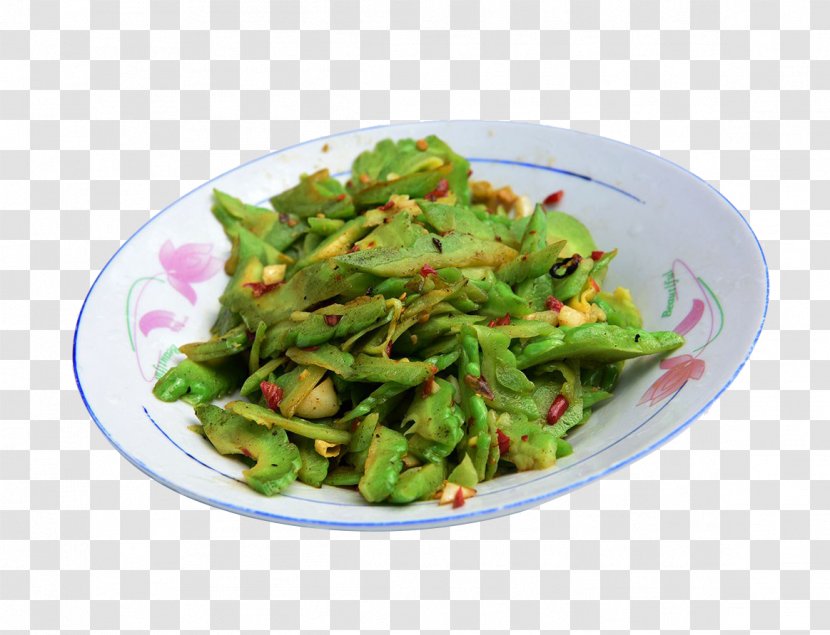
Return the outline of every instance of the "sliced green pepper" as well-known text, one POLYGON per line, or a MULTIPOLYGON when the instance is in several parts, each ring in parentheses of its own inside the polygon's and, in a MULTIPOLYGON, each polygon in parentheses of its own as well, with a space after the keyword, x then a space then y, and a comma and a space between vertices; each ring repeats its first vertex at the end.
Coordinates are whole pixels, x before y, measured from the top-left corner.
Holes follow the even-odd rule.
POLYGON ((309 175, 302 175, 298 185, 271 198, 271 204, 277 212, 288 212, 301 217, 308 217, 323 213, 326 217, 338 219, 350 218, 355 215, 354 205, 348 193, 340 183, 329 175, 329 171, 324 169, 309 175))
POLYGON ((170 369, 158 380, 153 389, 154 396, 163 401, 171 402, 181 398, 192 405, 207 403, 232 392, 241 384, 244 378, 244 367, 234 359, 217 363, 199 363, 189 359, 184 359, 176 366, 170 369))
POLYGON ((250 347, 251 343, 248 336, 248 329, 243 325, 239 325, 221 336, 207 341, 190 343, 180 346, 179 350, 194 362, 204 362, 234 355, 250 347))
POLYGON ((347 422, 367 415, 373 410, 389 400, 401 394, 410 388, 410 386, 392 382, 388 382, 381 385, 352 409, 343 416, 338 422, 347 422))
POLYGON ((425 500, 431 498, 443 485, 445 473, 445 467, 442 461, 408 469, 402 472, 389 497, 390 502, 398 504, 404 504, 419 500, 425 500))
POLYGON ((251 345, 251 350, 249 356, 249 371, 252 375, 261 366, 260 361, 260 352, 262 343, 262 339, 268 326, 262 321, 257 327, 254 335, 254 339, 251 345))
POLYGON ((249 376, 243 384, 239 392, 243 396, 249 395, 260 389, 261 382, 267 380, 268 376, 286 361, 286 357, 281 357, 270 360, 249 376))
POLYGON ((500 267, 497 273, 498 278, 510 285, 516 285, 525 281, 537 278, 549 271, 556 261, 565 242, 558 242, 544 247, 537 251, 521 254, 511 261, 500 267))
POLYGON ((307 220, 309 231, 321 236, 329 236, 337 232, 343 226, 345 221, 339 219, 310 217, 307 220))
POLYGON ((392 493, 398 480, 402 467, 402 459, 407 449, 406 439, 400 434, 388 428, 381 426, 377 426, 372 439, 365 462, 364 473, 359 482, 358 489, 365 499, 370 502, 379 502, 384 500, 392 493))
POLYGON ((386 277, 411 276, 420 272, 426 264, 434 268, 455 267, 498 266, 513 259, 516 254, 515 250, 499 242, 480 240, 465 234, 450 234, 446 236, 427 235, 417 239, 411 247, 402 249, 390 248, 381 248, 365 250, 336 257, 334 261, 345 266, 360 271, 386 277))
POLYGON ((363 217, 358 217, 347 222, 336 231, 327 236, 295 264, 295 271, 316 263, 347 253, 357 241, 368 233, 369 229, 366 225, 363 217))
POLYGON ((213 209, 213 213, 222 224, 229 236, 234 236, 238 227, 242 227, 262 239, 273 248, 281 252, 285 250, 301 236, 306 232, 307 226, 298 218, 289 214, 277 214, 272 211, 244 204, 241 200, 214 189, 216 204, 213 209))
POLYGON ((314 440, 302 437, 297 437, 295 442, 299 450, 301 461, 301 466, 296 477, 303 483, 316 487, 320 487, 323 483, 327 475, 329 467, 329 460, 315 451, 314 444, 314 440))
POLYGON ((291 348, 286 351, 287 357, 299 365, 320 367, 331 371, 342 377, 347 378, 351 375, 351 368, 354 363, 354 357, 350 354, 341 350, 337 347, 330 344, 325 344, 311 350, 307 349, 291 348))
POLYGON ((349 337, 371 326, 383 318, 387 312, 386 302, 381 296, 369 297, 363 296, 344 305, 330 304, 325 310, 302 316, 300 321, 287 318, 271 326, 266 333, 262 347, 262 354, 269 356, 295 346, 302 348, 321 345, 332 340, 349 337))
POLYGON ((539 412, 532 398, 533 384, 518 368, 514 354, 509 350, 510 338, 492 328, 475 326, 475 331, 482 350, 482 375, 489 387, 489 395, 487 388, 479 392, 490 407, 502 411, 524 416, 530 420, 539 419, 539 412))
POLYGON ((559 371, 565 379, 560 393, 567 401, 567 410, 554 422, 548 421, 549 426, 546 428, 556 437, 561 437, 571 428, 583 422, 584 410, 583 394, 579 364, 578 360, 571 360, 567 363, 561 362, 549 365, 549 369, 559 371))
POLYGON ((348 448, 349 452, 356 453, 368 450, 373 436, 378 423, 379 417, 377 413, 372 413, 360 420, 355 428, 348 448))
POLYGON ((359 354, 356 358, 352 371, 351 380, 356 381, 382 383, 391 382, 408 386, 415 386, 424 382, 428 376, 433 375, 434 367, 430 364, 422 362, 404 361, 359 354))
POLYGON ((465 454, 461 462, 453 470, 447 478, 449 482, 469 488, 474 488, 478 482, 478 476, 477 471, 469 455, 465 454))
POLYGON ((549 426, 544 426, 538 422, 529 422, 521 418, 501 416, 498 422, 499 429, 510 441, 506 444, 509 450, 500 456, 500 458, 514 464, 519 471, 545 469, 555 464, 557 456, 558 444, 557 437, 549 426))
POLYGON ((423 211, 424 220, 439 234, 447 234, 451 232, 465 233, 482 240, 494 241, 497 235, 489 223, 482 222, 472 210, 463 207, 425 201, 419 201, 418 205, 423 211))
POLYGON ((413 245, 416 240, 427 233, 423 227, 412 222, 412 218, 407 212, 399 212, 390 218, 386 217, 389 222, 376 226, 368 235, 355 243, 359 250, 382 247, 387 248, 407 248, 413 245))
POLYGON ((329 472, 324 481, 324 484, 329 485, 342 487, 357 486, 363 474, 362 469, 358 469, 354 467, 349 467, 341 465, 329 472))
MULTIPOLYGON (((454 402, 455 392, 452 384, 442 379, 434 379, 426 384, 414 397, 402 420, 404 426, 409 426, 405 433, 412 438, 419 437, 433 443, 442 450, 433 451, 429 455, 431 461, 442 454, 444 448, 454 449, 463 436, 463 416, 460 409, 454 402)), ((418 454, 425 456, 424 451, 420 445, 415 444, 418 454)))
POLYGON ((507 283, 496 279, 491 273, 489 278, 482 281, 473 283, 481 289, 485 289, 488 296, 487 301, 479 308, 479 313, 485 315, 493 317, 500 317, 507 315, 516 317, 525 316, 531 313, 531 306, 527 300, 517 295, 507 283))
POLYGON ((472 388, 466 377, 481 378, 480 350, 475 331, 470 327, 464 327, 461 332, 460 341, 461 354, 459 360, 459 387, 461 395, 461 406, 467 425, 466 451, 472 458, 479 482, 484 480, 491 439, 487 422, 487 407, 481 395, 472 388))
POLYGON ((517 357, 517 366, 521 369, 550 361, 575 358, 596 363, 609 363, 645 355, 650 355, 674 350, 684 344, 684 337, 674 332, 650 332, 639 329, 625 328, 602 323, 593 323, 567 329, 561 328, 561 333, 527 345, 517 357))
POLYGON ((347 444, 351 438, 351 432, 336 429, 322 423, 313 423, 296 417, 288 418, 269 409, 255 404, 237 401, 227 403, 225 408, 229 411, 242 416, 270 429, 276 426, 284 429, 294 434, 312 439, 319 439, 334 444, 347 444))
POLYGON ((285 431, 280 428, 268 429, 260 426, 243 417, 228 412, 214 405, 204 404, 196 407, 196 414, 202 424, 204 433, 220 454, 242 454, 256 461, 255 465, 249 469, 244 470, 243 474, 248 485, 264 495, 272 496, 283 490, 295 480, 301 468, 301 457, 297 446, 289 442, 285 431))

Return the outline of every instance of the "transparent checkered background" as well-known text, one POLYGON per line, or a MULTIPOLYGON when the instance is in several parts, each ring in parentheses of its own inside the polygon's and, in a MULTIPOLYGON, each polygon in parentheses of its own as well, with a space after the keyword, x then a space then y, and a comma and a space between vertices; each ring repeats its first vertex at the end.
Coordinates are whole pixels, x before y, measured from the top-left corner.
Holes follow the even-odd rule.
POLYGON ((830 2, 610 0, 536 1, 290 1, 112 0, 1 0, 0 16, 0 629, 4 632, 164 631, 418 631, 671 632, 830 629, 830 49, 830 2), (645 147, 702 174, 747 214, 767 253, 772 285, 769 318, 751 363, 708 415, 662 449, 618 474, 533 510, 499 520, 447 529, 383 534, 341 533, 273 525, 217 511, 172 493, 127 465, 91 423, 75 389, 70 359, 74 324, 86 290, 111 253, 153 213, 206 179, 267 151, 334 131, 404 119, 476 118, 529 120, 590 131, 645 147))

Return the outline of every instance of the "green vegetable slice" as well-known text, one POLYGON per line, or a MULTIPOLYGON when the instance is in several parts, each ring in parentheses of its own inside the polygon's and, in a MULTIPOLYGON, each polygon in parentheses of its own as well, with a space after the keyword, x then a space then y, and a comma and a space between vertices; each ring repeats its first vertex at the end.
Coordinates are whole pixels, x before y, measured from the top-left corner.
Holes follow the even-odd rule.
POLYGON ((284 430, 280 428, 266 429, 241 416, 231 413, 211 404, 203 404, 196 407, 196 414, 202 424, 204 433, 220 454, 241 454, 255 461, 255 466, 243 471, 246 482, 255 490, 267 496, 273 496, 283 490, 295 480, 302 466, 300 452, 295 444, 290 443, 284 430))
POLYGON ((373 435, 365 462, 364 473, 359 482, 359 491, 368 502, 379 502, 389 497, 398 481, 403 464, 401 460, 407 449, 406 439, 400 434, 386 427, 378 426, 373 435))

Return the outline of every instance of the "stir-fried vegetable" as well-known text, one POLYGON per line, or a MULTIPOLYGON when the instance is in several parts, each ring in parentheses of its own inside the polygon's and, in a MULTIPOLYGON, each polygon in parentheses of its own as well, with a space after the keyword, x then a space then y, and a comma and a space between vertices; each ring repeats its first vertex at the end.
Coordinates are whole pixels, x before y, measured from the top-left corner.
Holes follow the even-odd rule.
POLYGON ((403 504, 434 498, 458 508, 482 482, 509 472, 549 468, 573 450, 565 437, 573 427, 585 424, 594 408, 613 396, 625 359, 668 352, 684 344, 681 336, 672 332, 648 332, 628 289, 602 290, 615 250, 599 251, 586 225, 563 212, 546 209, 563 198, 557 191, 532 211, 509 188, 469 182, 469 163, 438 138, 385 140, 356 158, 348 181, 343 184, 324 170, 302 177, 298 185, 271 198, 272 212, 216 190, 213 211, 233 245, 225 271, 230 276, 210 340, 181 345, 185 359, 159 379, 153 391, 161 401, 184 400, 195 406, 201 433, 220 453, 240 455, 251 466, 243 472, 246 483, 266 496, 278 493, 297 480, 315 487, 326 485, 356 488, 368 502, 403 504), (209 403, 237 391, 244 397, 221 408, 209 403))

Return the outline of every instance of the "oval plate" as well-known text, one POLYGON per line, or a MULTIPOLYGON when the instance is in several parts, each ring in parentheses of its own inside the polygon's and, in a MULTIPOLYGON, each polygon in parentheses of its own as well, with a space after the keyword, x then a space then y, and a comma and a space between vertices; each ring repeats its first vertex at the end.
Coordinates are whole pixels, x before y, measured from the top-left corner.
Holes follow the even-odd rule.
POLYGON ((311 141, 255 159, 202 185, 158 213, 120 248, 97 277, 81 309, 75 333, 74 366, 78 387, 94 421, 119 452, 143 472, 172 489, 201 502, 252 517, 298 525, 342 529, 383 530, 437 527, 486 519, 526 509, 602 477, 656 449, 700 416, 733 380, 746 361, 760 333, 768 302, 768 274, 761 246, 741 214, 709 184, 676 165, 635 147, 584 133, 529 124, 469 121, 416 123, 359 130, 311 141), (561 188, 567 193, 559 207, 585 221, 601 249, 620 248, 605 285, 610 289, 619 284, 630 288, 650 330, 677 330, 686 334, 687 344, 667 359, 642 359, 628 364, 614 398, 596 411, 589 423, 569 436, 575 451, 550 470, 526 472, 480 484, 477 495, 457 510, 428 501, 401 507, 366 504, 356 492, 330 487, 316 489, 297 482, 276 498, 263 497, 241 483, 242 463, 217 454, 207 441, 187 429, 196 420, 186 403, 164 404, 150 393, 155 378, 180 358, 175 345, 207 338, 226 279, 220 266, 229 253, 228 241, 210 211, 213 187, 254 203, 267 202, 268 197, 297 182, 299 175, 327 166, 333 174, 346 175, 355 156, 384 138, 421 137, 434 133, 470 159, 476 178, 507 185, 536 201, 561 188))

